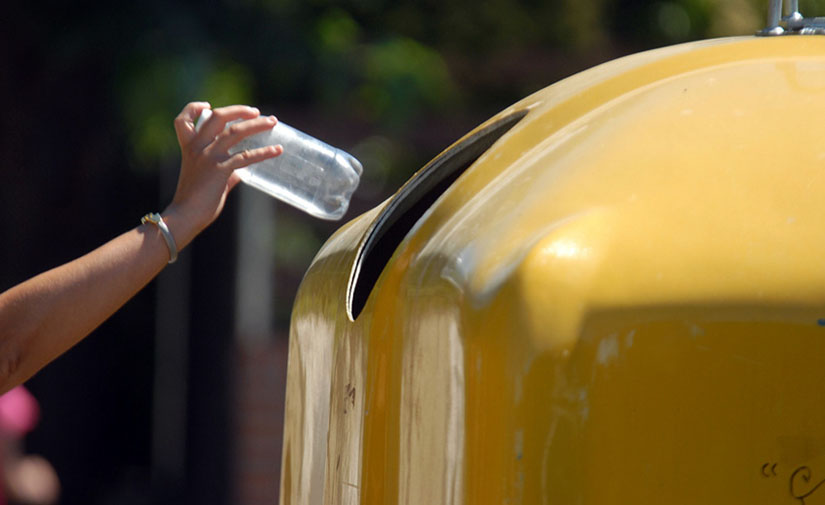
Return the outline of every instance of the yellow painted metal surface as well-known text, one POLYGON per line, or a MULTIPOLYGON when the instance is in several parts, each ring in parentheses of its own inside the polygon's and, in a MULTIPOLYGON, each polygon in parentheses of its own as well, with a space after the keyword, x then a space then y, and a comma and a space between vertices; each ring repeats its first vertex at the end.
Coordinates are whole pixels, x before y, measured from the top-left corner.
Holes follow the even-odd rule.
POLYGON ((825 504, 825 410, 825 37, 723 39, 667 48, 617 60, 557 83, 502 112, 498 118, 527 108, 528 114, 472 165, 417 223, 394 253, 355 321, 348 316, 346 298, 357 253, 381 212, 382 206, 345 225, 321 250, 305 278, 295 304, 291 331, 281 499, 282 504, 630 504, 825 504))

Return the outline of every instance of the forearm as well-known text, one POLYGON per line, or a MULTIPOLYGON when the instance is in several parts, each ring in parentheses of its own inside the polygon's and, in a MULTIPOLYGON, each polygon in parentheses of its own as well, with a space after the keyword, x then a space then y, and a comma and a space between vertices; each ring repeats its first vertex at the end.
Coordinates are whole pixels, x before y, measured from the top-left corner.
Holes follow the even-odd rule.
MULTIPOLYGON (((147 223, 125 233, 80 258, 43 273, 15 287, 0 295, 0 391, 5 391, 29 378, 41 368, 81 340, 115 312, 157 275, 168 262, 169 256, 166 244, 156 227, 147 223)), ((181 228, 177 234, 173 228, 173 235, 180 237, 181 247, 190 241, 181 228)))
MULTIPOLYGON (((27 379, 48 363, 80 341, 116 311, 158 274, 169 261, 169 250, 161 232, 155 225, 147 223, 127 232, 80 258, 39 275, 0 294, 0 393, 27 379)), ((278 155, 282 148, 272 146, 229 154, 228 150, 244 138, 272 128, 276 122, 275 117, 260 117, 257 109, 244 106, 232 106, 215 109, 200 131, 195 130, 194 120, 210 105, 194 101, 185 107, 174 123, 182 154, 181 171, 173 201, 163 214, 163 219, 173 235, 177 249, 181 250, 220 214, 228 194, 240 180, 235 170, 278 155), (226 124, 241 120, 227 129, 226 124)))

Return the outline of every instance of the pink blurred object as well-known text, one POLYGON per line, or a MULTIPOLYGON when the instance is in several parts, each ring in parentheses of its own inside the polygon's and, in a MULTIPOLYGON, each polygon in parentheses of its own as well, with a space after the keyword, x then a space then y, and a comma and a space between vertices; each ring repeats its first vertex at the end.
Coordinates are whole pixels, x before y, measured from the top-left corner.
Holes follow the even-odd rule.
POLYGON ((0 432, 15 437, 20 437, 34 428, 39 419, 39 407, 35 398, 22 386, 17 386, 0 397, 0 432))

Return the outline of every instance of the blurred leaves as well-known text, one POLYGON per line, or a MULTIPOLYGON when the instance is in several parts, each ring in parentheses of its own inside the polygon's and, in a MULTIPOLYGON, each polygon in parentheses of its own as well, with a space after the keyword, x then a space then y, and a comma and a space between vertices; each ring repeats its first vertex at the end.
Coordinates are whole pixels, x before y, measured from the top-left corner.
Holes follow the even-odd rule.
POLYGON ((209 58, 199 54, 195 54, 185 57, 160 57, 152 59, 136 59, 131 68, 121 76, 120 103, 133 154, 137 159, 136 167, 155 167, 159 161, 175 157, 178 151, 178 147, 172 123, 174 118, 188 101, 197 100, 209 101, 214 107, 236 103, 251 103, 252 78, 246 68, 234 62, 217 61, 213 63, 209 58))
POLYGON ((361 31, 359 26, 347 12, 338 8, 331 10, 321 17, 316 27, 316 33, 319 51, 327 54, 331 56, 338 55, 344 55, 350 53, 355 47, 361 31))
POLYGON ((362 105, 371 118, 381 118, 391 123, 397 123, 411 119, 418 110, 425 109, 434 110, 447 104, 457 93, 444 60, 437 52, 409 38, 396 38, 386 42, 369 46, 365 52, 364 79, 358 93, 362 105))
POLYGON ((417 112, 436 110, 455 98, 457 93, 445 61, 437 51, 410 38, 396 35, 374 41, 364 40, 362 29, 348 12, 334 7, 320 18, 316 26, 316 78, 317 94, 323 106, 390 127, 397 126, 416 118, 417 112))
MULTIPOLYGON (((195 9, 182 3, 151 0, 141 8, 130 6, 128 16, 121 16, 121 28, 134 18, 137 33, 123 37, 114 87, 132 159, 130 165, 147 172, 178 157, 172 120, 188 100, 206 100, 216 106, 238 103, 254 104, 358 156, 366 169, 350 215, 367 210, 389 196, 420 166, 491 114, 543 86, 605 60, 644 49, 703 38, 754 33, 764 23, 767 0, 495 0, 480 2, 468 0, 250 0, 226 1, 195 9)), ((296 214, 289 220, 278 219, 278 244, 274 260, 285 268, 303 269, 325 236, 337 227, 296 214)), ((802 0, 803 13, 825 14, 825 0, 802 0)), ((83 41, 73 40, 74 47, 83 47, 83 41)))
POLYGON ((292 216, 287 215, 277 221, 277 235, 275 247, 275 258, 276 264, 285 266, 302 265, 305 269, 308 265, 308 260, 313 257, 322 244, 322 240, 314 234, 312 229, 306 226, 304 222, 292 216))
MULTIPOLYGON (((425 118, 434 115, 467 115, 487 97, 517 99, 534 85, 518 85, 511 75, 501 75, 498 92, 467 73, 473 67, 483 76, 487 62, 505 59, 515 65, 548 64, 534 59, 538 51, 550 56, 563 50, 566 66, 580 54, 616 54, 616 45, 627 48, 619 52, 726 34, 753 33, 763 18, 766 0, 530 0, 526 1, 492 0, 487 2, 419 0, 242 0, 195 10, 173 2, 171 9, 183 21, 185 39, 173 38, 180 24, 161 20, 141 37, 155 41, 147 47, 140 39, 132 50, 125 49, 118 87, 124 125, 138 166, 149 166, 175 155, 176 144, 171 132, 171 119, 189 100, 202 99, 214 103, 291 104, 320 113, 355 118, 374 130, 388 132, 399 143, 425 118)), ((825 0, 810 0, 801 4, 820 13, 825 0)))

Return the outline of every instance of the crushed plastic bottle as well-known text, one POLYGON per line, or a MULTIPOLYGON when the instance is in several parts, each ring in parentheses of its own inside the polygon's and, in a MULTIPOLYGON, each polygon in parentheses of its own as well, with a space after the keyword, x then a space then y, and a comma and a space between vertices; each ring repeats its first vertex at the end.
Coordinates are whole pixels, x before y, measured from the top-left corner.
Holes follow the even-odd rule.
MULTIPOLYGON (((346 213, 352 195, 359 183, 363 169, 361 164, 355 157, 279 121, 271 130, 256 134, 244 139, 229 150, 230 154, 271 145, 283 145, 283 154, 236 171, 243 182, 314 216, 325 220, 339 220, 346 213)), ((211 115, 212 111, 208 109, 202 112, 196 126, 197 130, 211 115)))

